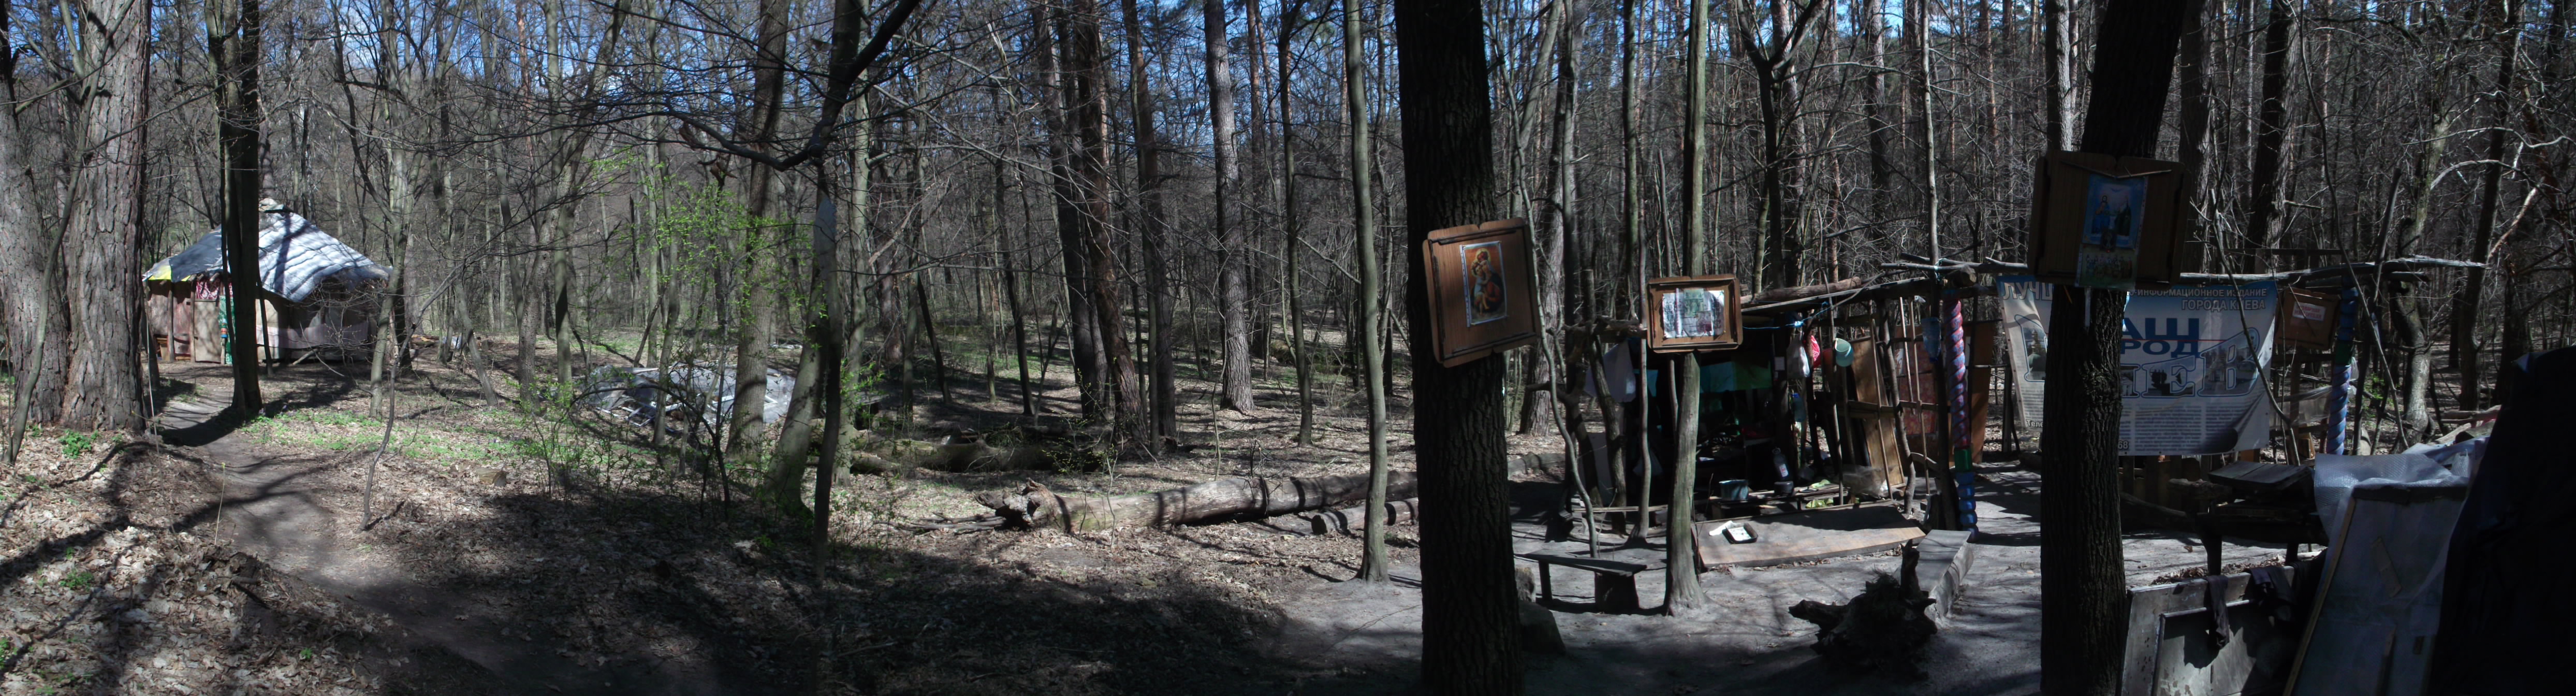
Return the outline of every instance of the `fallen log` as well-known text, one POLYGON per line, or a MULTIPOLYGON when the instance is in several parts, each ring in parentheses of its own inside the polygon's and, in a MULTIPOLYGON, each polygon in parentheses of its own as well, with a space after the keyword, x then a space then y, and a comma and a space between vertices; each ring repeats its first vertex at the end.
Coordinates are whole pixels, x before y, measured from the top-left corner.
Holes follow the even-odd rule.
MULTIPOLYGON (((1032 481, 1016 492, 988 492, 977 496, 977 500, 1014 527, 1052 526, 1070 531, 1089 531, 1123 527, 1165 527, 1261 518, 1346 505, 1367 498, 1369 476, 1357 475, 1278 479, 1254 477, 1227 478, 1160 492, 1114 496, 1057 494, 1032 481)), ((1388 489, 1391 500, 1415 496, 1416 478, 1411 471, 1390 471, 1388 489)))
MULTIPOLYGON (((1357 534, 1364 528, 1367 505, 1363 504, 1343 509, 1313 512, 1302 516, 1310 523, 1314 536, 1335 532, 1357 534)), ((1419 501, 1417 497, 1401 500, 1392 500, 1387 503, 1386 524, 1395 525, 1410 523, 1419 516, 1419 501)))

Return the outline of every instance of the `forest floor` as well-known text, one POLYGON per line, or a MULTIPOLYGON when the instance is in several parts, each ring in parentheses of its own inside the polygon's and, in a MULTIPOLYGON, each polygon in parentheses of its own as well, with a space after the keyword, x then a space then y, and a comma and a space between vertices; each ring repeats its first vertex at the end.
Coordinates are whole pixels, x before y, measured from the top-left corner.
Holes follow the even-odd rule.
MULTIPOLYGON (((364 364, 283 366, 264 379, 269 414, 249 421, 216 416, 231 388, 227 366, 163 363, 161 447, 48 431, 30 433, 25 461, 0 492, 0 693, 591 693, 596 694, 809 693, 824 664, 837 692, 898 694, 1409 693, 1421 638, 1414 528, 1391 528, 1395 583, 1357 584, 1358 540, 1276 521, 1072 534, 1048 530, 912 534, 891 523, 983 512, 970 496, 1034 479, 1057 491, 1143 492, 1229 476, 1338 474, 1365 471, 1364 419, 1343 378, 1318 376, 1317 445, 1295 446, 1294 392, 1280 370, 1265 374, 1258 414, 1215 410, 1212 384, 1184 384, 1183 454, 1120 463, 1108 472, 897 473, 840 479, 829 562, 817 572, 805 533, 740 496, 740 481, 709 480, 652 454, 639 432, 603 418, 543 419, 483 400, 470 372, 425 358, 395 389, 391 446, 378 458, 385 421, 370 416, 364 364)), ((1531 693, 1861 693, 2031 693, 2037 682, 2036 476, 2012 464, 1992 464, 1999 494, 1980 503, 2000 545, 1979 564, 1959 622, 1927 654, 1933 677, 1917 683, 1841 673, 1814 657, 1813 626, 1786 615, 1799 599, 1840 602, 1898 559, 1880 555, 1704 575, 1711 603, 1677 617, 1593 613, 1558 604, 1569 655, 1531 659, 1531 693)), ((924 390, 919 433, 977 430, 1016 420, 1017 400, 1006 377, 988 400, 984 380, 954 376, 947 397, 924 390)), ((2201 558, 2177 538, 2131 534, 2135 584, 2201 558)), ((1517 544, 1533 546, 1556 483, 1529 475, 1515 482, 1517 544)), ((1052 421, 1076 408, 1060 369, 1037 396, 1052 421)), ((1396 466, 1411 467, 1402 392, 1394 398, 1396 466)), ((1552 434, 1512 437, 1512 452, 1561 451, 1552 434)), ((1559 570, 1558 592, 1580 598, 1590 579, 1559 570)), ((1650 612, 1663 591, 1651 572, 1638 580, 1650 612)), ((504 371, 490 372, 504 399, 516 396, 504 371)), ((2257 559, 2263 550, 2230 548, 2230 559, 2257 559)))

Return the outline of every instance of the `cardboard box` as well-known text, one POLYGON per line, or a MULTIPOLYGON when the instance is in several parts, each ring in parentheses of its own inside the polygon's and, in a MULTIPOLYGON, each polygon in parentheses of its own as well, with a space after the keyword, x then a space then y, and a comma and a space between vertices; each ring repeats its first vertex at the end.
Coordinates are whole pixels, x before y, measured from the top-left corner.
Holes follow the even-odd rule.
POLYGON ((1422 244, 1424 278, 1428 279, 1432 335, 1440 364, 1452 367, 1535 341, 1538 336, 1537 302, 1528 228, 1524 220, 1511 219, 1443 229, 1429 233, 1422 244))
POLYGON ((2060 150, 2037 159, 2026 261, 2040 281, 2088 286, 2166 289, 2183 273, 2199 272, 2202 246, 2186 192, 2180 191, 2180 163, 2060 150))

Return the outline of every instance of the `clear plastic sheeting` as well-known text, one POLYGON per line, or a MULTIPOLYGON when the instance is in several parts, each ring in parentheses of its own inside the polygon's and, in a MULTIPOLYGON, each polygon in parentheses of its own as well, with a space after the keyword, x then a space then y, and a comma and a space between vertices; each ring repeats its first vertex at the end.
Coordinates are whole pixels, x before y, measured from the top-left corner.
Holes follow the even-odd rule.
POLYGON ((2317 512, 2327 531, 2330 547, 2339 545, 2353 489, 2363 484, 2436 485, 2466 485, 2468 477, 2485 447, 2486 438, 2445 446, 2419 445, 2397 454, 2360 456, 2325 454, 2317 456, 2314 478, 2314 490, 2317 512))
MULTIPOLYGON (((583 403, 639 427, 648 427, 658 419, 674 431, 684 427, 694 412, 703 426, 713 428, 733 413, 737 390, 731 367, 686 363, 662 368, 628 368, 605 366, 591 370, 582 380, 578 398, 583 403)), ((765 374, 767 392, 761 405, 762 421, 774 423, 786 417, 796 380, 774 369, 765 374)))

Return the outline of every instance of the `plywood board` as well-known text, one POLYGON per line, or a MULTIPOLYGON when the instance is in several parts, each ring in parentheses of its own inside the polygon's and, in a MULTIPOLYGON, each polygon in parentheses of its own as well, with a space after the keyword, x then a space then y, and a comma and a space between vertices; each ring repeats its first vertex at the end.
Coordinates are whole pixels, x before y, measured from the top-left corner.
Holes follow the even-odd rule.
MULTIPOLYGON (((2275 620, 2271 608, 2257 604, 2247 597, 2251 573, 2226 575, 2227 584, 2221 596, 2230 619, 2229 641, 2221 646, 2211 634, 2212 620, 2207 610, 2208 578, 2130 589, 2127 598, 2129 618, 2125 641, 2120 693, 2124 696, 2231 696, 2248 693, 2277 693, 2286 679, 2295 648, 2296 637, 2287 624, 2275 620)), ((2284 569, 2285 579, 2296 575, 2284 569)))
POLYGON ((1922 530, 1913 522, 1905 519, 1893 505, 1876 505, 1864 507, 1811 511, 1740 521, 1755 534, 1752 542, 1733 543, 1717 533, 1724 521, 1696 522, 1693 529, 1700 535, 1697 547, 1702 565, 1764 566, 1886 550, 1923 536, 1922 530))

